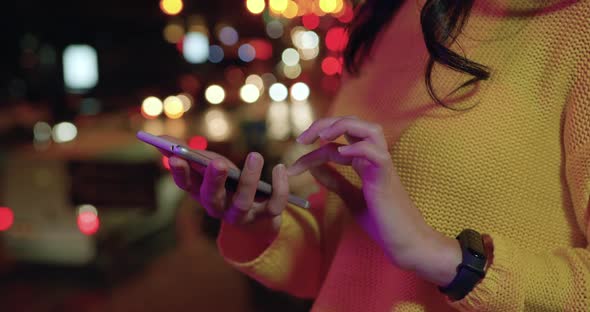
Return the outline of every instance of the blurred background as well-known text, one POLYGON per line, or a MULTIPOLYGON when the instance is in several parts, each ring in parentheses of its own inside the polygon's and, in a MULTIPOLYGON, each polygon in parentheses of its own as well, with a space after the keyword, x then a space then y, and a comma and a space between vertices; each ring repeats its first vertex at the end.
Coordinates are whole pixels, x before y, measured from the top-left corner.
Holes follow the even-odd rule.
MULTIPOLYGON (((315 119, 324 114, 339 87, 342 68, 341 53, 347 42, 347 24, 353 19, 353 0, 128 0, 48 1, 18 0, 5 4, 3 12, 0 87, 0 311, 308 311, 310 302, 267 289, 226 265, 214 245, 219 223, 206 216, 198 204, 176 188, 167 169, 168 161, 150 146, 136 140, 135 133, 140 130, 182 138, 194 149, 208 149, 222 154, 241 166, 248 151, 259 151, 265 158, 264 179, 270 180, 270 169, 279 162, 289 163, 308 151, 293 141, 315 119)), ((290 180, 292 192, 307 198, 318 191, 311 176, 304 175, 290 180)))

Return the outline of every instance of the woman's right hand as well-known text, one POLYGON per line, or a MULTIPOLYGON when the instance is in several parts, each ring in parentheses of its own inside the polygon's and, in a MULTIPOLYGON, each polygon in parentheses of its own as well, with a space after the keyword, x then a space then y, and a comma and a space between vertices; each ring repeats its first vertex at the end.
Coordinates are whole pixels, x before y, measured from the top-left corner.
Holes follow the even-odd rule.
POLYGON ((275 237, 281 225, 281 214, 287 204, 289 189, 285 165, 280 164, 274 167, 272 173, 272 185, 273 191, 270 198, 263 199, 255 198, 256 190, 262 170, 264 159, 259 153, 249 153, 235 192, 230 192, 225 189, 225 185, 229 168, 238 168, 230 161, 221 155, 208 151, 201 151, 212 159, 208 166, 204 167, 194 163, 190 163, 179 157, 171 155, 165 151, 161 152, 170 157, 169 162, 173 178, 178 187, 186 191, 203 206, 209 216, 223 220, 232 225, 235 229, 271 239, 275 237))

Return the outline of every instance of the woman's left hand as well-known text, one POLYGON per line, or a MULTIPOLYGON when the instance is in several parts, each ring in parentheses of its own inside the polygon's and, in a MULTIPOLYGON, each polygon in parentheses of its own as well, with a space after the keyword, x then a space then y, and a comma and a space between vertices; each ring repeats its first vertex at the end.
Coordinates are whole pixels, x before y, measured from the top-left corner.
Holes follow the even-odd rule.
POLYGON ((349 116, 328 118, 317 120, 296 139, 301 144, 311 144, 320 138, 328 143, 298 159, 288 170, 289 175, 296 175, 308 170, 326 188, 340 196, 352 211, 358 223, 381 247, 394 264, 403 269, 416 271, 420 276, 440 286, 448 285, 455 276, 457 266, 461 261, 461 252, 457 241, 442 234, 428 225, 404 188, 392 162, 385 137, 381 126, 349 116), (351 166, 362 181, 362 188, 357 188, 330 166, 328 162, 351 166), (342 136, 346 138, 348 145, 338 144, 333 141, 342 136))

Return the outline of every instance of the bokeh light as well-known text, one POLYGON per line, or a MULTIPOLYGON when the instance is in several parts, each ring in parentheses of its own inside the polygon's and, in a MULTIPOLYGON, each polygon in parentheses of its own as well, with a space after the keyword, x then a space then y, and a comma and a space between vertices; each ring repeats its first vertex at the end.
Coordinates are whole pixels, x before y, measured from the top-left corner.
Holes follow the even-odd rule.
POLYGON ((182 103, 183 107, 183 111, 186 112, 192 108, 194 101, 193 97, 189 94, 185 93, 180 93, 182 94, 178 94, 177 97, 182 103))
POLYGON ((209 53, 208 60, 212 63, 218 63, 222 61, 224 57, 224 53, 223 48, 217 45, 211 45, 209 48, 209 53))
POLYGON ((320 39, 316 32, 312 31, 306 31, 301 34, 300 41, 300 48, 303 49, 313 49, 318 48, 320 39))
POLYGON ((284 27, 282 23, 276 20, 273 20, 266 24, 266 32, 269 37, 273 39, 277 39, 281 37, 283 35, 284 31, 284 27))
POLYGON ((281 13, 285 11, 287 9, 289 0, 269 0, 269 6, 271 10, 275 13, 281 13))
POLYGON ((284 84, 280 83, 273 83, 269 89, 269 95, 272 100, 278 102, 284 101, 288 96, 288 90, 286 86, 284 84))
POLYGON ((250 74, 245 80, 245 84, 251 84, 256 86, 260 92, 261 94, 264 90, 264 82, 262 77, 258 75, 254 74, 250 74))
POLYGON ((52 127, 47 123, 41 121, 34 124, 33 130, 34 136, 34 140, 38 142, 45 142, 50 140, 51 138, 52 127))
POLYGON ((77 129, 75 125, 69 122, 61 122, 53 127, 52 136, 53 140, 58 143, 62 143, 69 142, 75 139, 77 135, 77 129))
POLYGON ((5 231, 10 229, 14 222, 14 215, 13 211, 9 208, 7 207, 0 207, 0 231, 5 231))
POLYGON ((248 42, 252 45, 255 50, 255 55, 256 59, 264 60, 268 60, 272 57, 273 53, 273 48, 271 43, 267 40, 257 39, 255 39, 248 42))
POLYGON ((205 91, 205 97, 208 102, 212 104, 218 104, 222 103, 225 98, 225 92, 223 88, 221 86, 217 85, 210 85, 205 91))
POLYGON ((229 26, 225 26, 220 29, 218 36, 219 39, 224 45, 231 46, 235 45, 238 42, 239 38, 238 32, 233 27, 229 26))
POLYGON ((281 56, 282 61, 288 66, 294 66, 298 64, 300 58, 299 54, 296 49, 290 48, 286 48, 283 52, 281 56))
POLYGON ((208 142, 206 138, 202 136, 194 136, 189 139, 189 146, 191 149, 200 150, 206 150, 208 145, 208 142))
POLYGON ((92 214, 98 215, 98 211, 96 207, 94 205, 88 204, 82 204, 84 205, 80 205, 76 208, 77 212, 78 215, 82 213, 89 212, 94 213, 92 214))
POLYGON ((238 52, 239 59, 245 62, 250 62, 255 59, 256 55, 256 51, 252 45, 248 44, 244 44, 239 47, 238 52))
POLYGON ((337 16, 343 12, 345 8, 345 5, 343 0, 335 0, 336 4, 336 5, 335 9, 331 12, 334 16, 337 16))
POLYGON ((298 7, 297 3, 292 0, 288 0, 286 9, 282 12, 282 14, 285 18, 290 19, 291 19, 297 16, 299 11, 299 7, 298 7))
POLYGON ((249 103, 253 103, 257 101, 259 99, 260 95, 260 91, 256 85, 252 84, 246 84, 240 88, 240 98, 245 102, 249 103))
POLYGON ((64 83, 68 89, 74 92, 83 92, 96 86, 98 82, 98 59, 96 50, 92 47, 88 45, 71 45, 66 47, 63 53, 63 67, 64 83))
POLYGON ((302 69, 300 65, 298 64, 292 65, 294 66, 285 65, 282 67, 283 73, 283 75, 287 78, 291 79, 295 79, 299 77, 301 75, 302 69))
POLYGON ((325 58, 322 62, 321 66, 322 70, 325 74, 330 76, 332 75, 341 74, 342 72, 342 65, 340 61, 335 57, 331 56, 325 58))
POLYGON ((319 6, 322 11, 326 13, 331 13, 336 11, 338 5, 337 0, 319 0, 319 6))
POLYGON ((183 37, 185 33, 183 26, 179 23, 172 22, 168 24, 164 27, 163 34, 165 40, 170 43, 175 44, 182 40, 183 37))
POLYGON ((177 119, 181 117, 184 113, 184 107, 182 101, 176 96, 168 96, 163 102, 163 107, 165 115, 169 118, 173 119, 177 119))
POLYGON ((298 101, 303 101, 307 100, 310 94, 310 89, 307 84, 306 84, 302 82, 297 82, 291 86, 291 92, 290 90, 291 97, 293 100, 298 101))
POLYGON ((246 2, 246 6, 248 10, 249 11, 253 14, 259 14, 263 12, 265 8, 265 1, 263 0, 247 0, 246 2))
POLYGON ((302 60, 311 60, 315 58, 319 55, 319 47, 314 47, 316 48, 301 49, 299 50, 300 56, 302 60))
POLYGON ((100 224, 98 216, 94 213, 90 211, 84 211, 86 212, 79 213, 77 217, 77 224, 80 231, 81 232, 86 235, 93 235, 99 230, 100 224))
POLYGON ((348 35, 346 31, 343 27, 334 27, 327 31, 325 40, 326 44, 326 47, 330 50, 335 52, 339 52, 343 51, 346 46, 348 42, 348 35))
POLYGON ((183 4, 182 0, 161 0, 160 3, 160 7, 163 12, 168 15, 176 15, 180 13, 181 12, 183 8, 183 4))
POLYGON ((337 17, 339 21, 346 24, 346 23, 350 23, 353 20, 354 14, 353 8, 349 5, 345 5, 344 8, 344 10, 339 14, 341 15, 337 17))
POLYGON ((161 100, 156 97, 152 96, 145 98, 142 103, 142 107, 141 108, 144 115, 149 118, 154 118, 160 115, 163 111, 163 104, 161 100))
POLYGON ((308 14, 303 16, 302 18, 302 22, 303 26, 310 30, 316 29, 319 25, 320 24, 320 20, 319 16, 316 15, 312 13, 313 14, 308 14))
POLYGON ((204 33, 198 32, 190 32, 184 37, 183 46, 183 55, 186 60, 190 63, 197 64, 203 63, 207 61, 209 54, 209 44, 208 37, 204 33))

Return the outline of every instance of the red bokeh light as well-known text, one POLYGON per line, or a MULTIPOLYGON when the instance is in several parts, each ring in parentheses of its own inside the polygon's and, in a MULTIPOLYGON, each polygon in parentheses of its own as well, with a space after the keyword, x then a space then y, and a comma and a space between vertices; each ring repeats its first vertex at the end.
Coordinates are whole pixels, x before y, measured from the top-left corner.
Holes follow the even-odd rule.
POLYGON ((346 31, 343 27, 334 27, 329 30, 326 35, 326 39, 325 40, 327 48, 332 51, 337 52, 343 51, 346 46, 348 42, 348 35, 346 31))
POLYGON ((330 76, 334 75, 339 74, 342 72, 342 64, 340 60, 335 57, 331 56, 327 56, 322 62, 321 66, 322 70, 325 74, 330 76))
POLYGON ((314 14, 307 14, 302 17, 302 22, 303 26, 310 30, 312 30, 318 27, 320 23, 320 17, 314 14))
POLYGON ((206 138, 202 136, 193 136, 189 141, 189 147, 193 149, 200 150, 205 150, 207 147, 208 143, 206 138))
POLYGON ((254 48, 256 52, 255 58, 258 59, 263 60, 267 60, 271 58, 273 54, 273 50, 272 45, 268 40, 256 39, 249 42, 254 48))
POLYGON ((7 207, 0 207, 0 231, 5 231, 9 229, 10 229, 13 224, 14 220, 14 215, 11 209, 7 207))
POLYGON ((347 4, 341 15, 337 17, 340 22, 345 23, 349 23, 353 20, 354 14, 354 12, 351 6, 347 4))
POLYGON ((162 165, 168 170, 170 170, 169 159, 167 156, 162 156, 162 165))
POLYGON ((95 234, 98 230, 100 226, 99 218, 94 212, 90 211, 85 211, 78 214, 77 221, 78 227, 81 232, 86 235, 91 235, 95 234))

